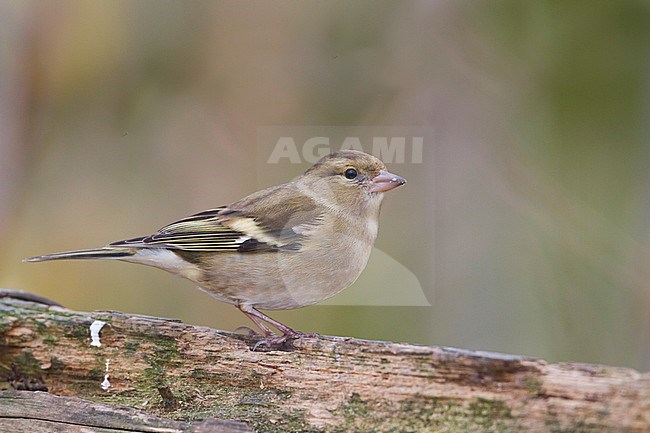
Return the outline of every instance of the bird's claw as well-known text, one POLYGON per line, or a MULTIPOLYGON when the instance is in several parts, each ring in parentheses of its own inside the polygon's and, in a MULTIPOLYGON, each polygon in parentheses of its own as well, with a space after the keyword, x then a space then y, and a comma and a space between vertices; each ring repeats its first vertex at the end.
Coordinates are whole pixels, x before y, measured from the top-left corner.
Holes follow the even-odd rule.
POLYGON ((292 340, 304 338, 315 338, 319 335, 311 333, 309 334, 301 332, 295 331, 290 332, 282 334, 282 335, 264 339, 259 341, 253 346, 252 350, 256 352, 259 347, 265 346, 269 349, 273 348, 274 346, 278 346, 292 340))

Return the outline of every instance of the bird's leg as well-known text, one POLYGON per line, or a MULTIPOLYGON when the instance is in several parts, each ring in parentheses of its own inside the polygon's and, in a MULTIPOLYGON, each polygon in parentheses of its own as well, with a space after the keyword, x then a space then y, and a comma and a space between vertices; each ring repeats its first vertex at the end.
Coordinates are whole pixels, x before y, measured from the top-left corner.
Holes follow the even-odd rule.
POLYGON ((241 304, 237 307, 258 326, 269 338, 261 340, 254 345, 253 350, 255 350, 262 345, 271 346, 283 343, 288 340, 304 337, 312 337, 316 334, 307 334, 294 330, 259 311, 250 305, 241 304), (283 335, 277 336, 268 328, 264 322, 270 324, 279 330, 283 335))
MULTIPOLYGON (((258 326, 267 337, 271 337, 275 335, 273 331, 267 327, 265 323, 260 319, 252 314, 240 308, 241 311, 258 326)), ((236 328, 238 329, 248 329, 251 335, 258 334, 253 330, 245 326, 241 327, 236 328)))

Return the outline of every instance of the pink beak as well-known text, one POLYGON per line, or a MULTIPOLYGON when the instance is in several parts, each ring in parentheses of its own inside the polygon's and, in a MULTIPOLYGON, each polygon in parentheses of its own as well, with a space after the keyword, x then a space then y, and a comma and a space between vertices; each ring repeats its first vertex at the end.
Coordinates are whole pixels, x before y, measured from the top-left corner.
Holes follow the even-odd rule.
POLYGON ((370 192, 385 192, 393 189, 406 183, 405 179, 401 177, 381 169, 380 174, 373 178, 370 184, 370 192))

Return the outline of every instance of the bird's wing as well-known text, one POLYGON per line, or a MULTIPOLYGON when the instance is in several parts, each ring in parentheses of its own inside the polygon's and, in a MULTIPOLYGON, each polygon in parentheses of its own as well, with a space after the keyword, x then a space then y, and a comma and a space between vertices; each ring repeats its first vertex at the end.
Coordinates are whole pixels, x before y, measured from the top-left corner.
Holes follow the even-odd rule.
POLYGON ((322 220, 322 212, 313 200, 276 187, 253 194, 229 206, 224 206, 198 213, 165 226, 153 235, 116 242, 110 246, 127 246, 143 248, 164 248, 181 251, 196 252, 259 252, 264 251, 299 250, 304 239, 302 228, 309 225, 319 225, 322 220))

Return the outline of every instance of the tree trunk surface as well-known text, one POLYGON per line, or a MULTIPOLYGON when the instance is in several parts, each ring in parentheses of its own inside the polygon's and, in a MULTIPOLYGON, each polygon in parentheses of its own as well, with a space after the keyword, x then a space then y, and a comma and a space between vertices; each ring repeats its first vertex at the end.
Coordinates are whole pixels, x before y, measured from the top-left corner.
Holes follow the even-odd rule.
POLYGON ((252 351, 256 337, 189 325, 175 320, 105 311, 75 312, 30 295, 5 291, 4 298, 0 292, 0 405, 0 432, 247 432, 633 432, 650 433, 650 375, 624 368, 574 363, 550 364, 542 360, 512 355, 325 336, 306 338, 265 351, 252 351))

